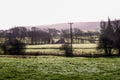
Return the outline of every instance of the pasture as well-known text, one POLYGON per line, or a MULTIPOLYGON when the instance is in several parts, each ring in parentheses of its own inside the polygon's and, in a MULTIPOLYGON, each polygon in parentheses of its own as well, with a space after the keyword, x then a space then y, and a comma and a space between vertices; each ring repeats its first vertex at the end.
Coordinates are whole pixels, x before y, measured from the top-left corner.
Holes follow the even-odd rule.
POLYGON ((28 56, 23 58, 7 55, 9 56, 1 56, 0 59, 0 80, 120 80, 120 58, 115 57, 103 58, 91 58, 75 57, 71 58, 51 56, 28 56))
MULTIPOLYGON (((44 54, 64 54, 64 51, 61 51, 60 48, 62 45, 63 44, 47 44, 43 45, 27 45, 26 48, 26 52, 31 52, 32 53, 36 52, 44 54)), ((73 44, 73 53, 76 54, 96 54, 99 52, 96 50, 97 44, 73 44)))

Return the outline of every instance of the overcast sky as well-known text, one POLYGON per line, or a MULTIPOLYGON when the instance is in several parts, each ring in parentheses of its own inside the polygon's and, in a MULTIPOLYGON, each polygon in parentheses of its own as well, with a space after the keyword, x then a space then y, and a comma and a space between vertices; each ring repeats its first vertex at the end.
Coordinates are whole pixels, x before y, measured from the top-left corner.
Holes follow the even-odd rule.
POLYGON ((7 29, 11 27, 18 26, 33 26, 44 25, 60 23, 75 22, 96 21, 106 20, 108 17, 108 16, 112 19, 117 18, 115 19, 120 19, 120 0, 0 0, 0 29, 7 29))

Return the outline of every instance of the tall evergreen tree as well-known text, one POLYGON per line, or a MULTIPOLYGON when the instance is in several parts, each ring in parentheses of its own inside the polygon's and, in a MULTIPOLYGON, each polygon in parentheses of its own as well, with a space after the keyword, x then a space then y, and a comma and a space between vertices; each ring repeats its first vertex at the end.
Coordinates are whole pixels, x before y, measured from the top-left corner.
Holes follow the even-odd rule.
POLYGON ((114 22, 113 20, 114 26, 114 33, 115 31, 114 38, 114 46, 118 51, 119 56, 120 54, 120 20, 115 20, 114 22))
POLYGON ((100 34, 98 47, 99 49, 103 49, 104 50, 106 55, 108 56, 112 54, 111 53, 113 46, 113 41, 114 31, 111 20, 108 18, 108 22, 103 22, 105 21, 101 22, 100 26, 101 28, 101 34, 100 34))

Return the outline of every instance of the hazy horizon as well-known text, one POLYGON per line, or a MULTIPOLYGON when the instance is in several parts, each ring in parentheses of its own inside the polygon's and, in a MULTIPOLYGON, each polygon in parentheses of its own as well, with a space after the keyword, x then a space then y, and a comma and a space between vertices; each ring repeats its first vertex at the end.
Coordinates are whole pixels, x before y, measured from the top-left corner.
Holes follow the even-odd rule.
POLYGON ((19 26, 30 26, 47 25, 56 24, 60 23, 77 22, 98 22, 102 20, 107 20, 108 16, 109 17, 113 20, 114 19, 120 19, 120 9, 119 0, 18 0, 1 0, 0 3, 0 12, 1 10, 0 17, 0 29, 8 29, 12 27, 19 26))

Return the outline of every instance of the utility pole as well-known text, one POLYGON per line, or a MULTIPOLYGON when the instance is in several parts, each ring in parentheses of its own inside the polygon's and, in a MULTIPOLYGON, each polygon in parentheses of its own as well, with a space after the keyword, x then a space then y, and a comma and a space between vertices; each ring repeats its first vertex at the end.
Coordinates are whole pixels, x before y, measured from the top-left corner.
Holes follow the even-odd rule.
POLYGON ((72 27, 73 23, 68 23, 70 26, 70 33, 71 45, 71 51, 72 49, 73 40, 72 31, 72 27))

